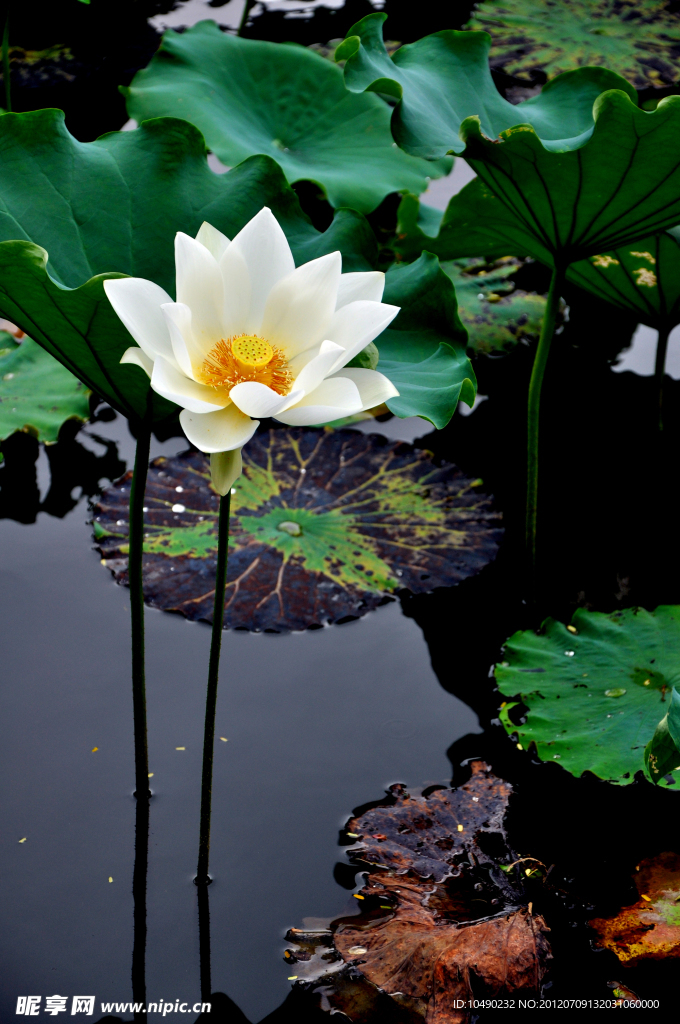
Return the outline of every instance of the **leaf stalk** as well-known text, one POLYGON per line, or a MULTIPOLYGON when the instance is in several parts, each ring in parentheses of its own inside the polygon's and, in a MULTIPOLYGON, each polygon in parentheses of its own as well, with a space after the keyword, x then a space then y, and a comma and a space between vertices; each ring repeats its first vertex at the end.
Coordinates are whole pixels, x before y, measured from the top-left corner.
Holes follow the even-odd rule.
POLYGON ((539 341, 535 356, 530 380, 528 398, 527 439, 527 483, 525 547, 532 584, 535 578, 538 499, 539 441, 540 402, 543 380, 555 328, 560 299, 560 295, 565 275, 564 268, 556 265, 552 274, 539 341))
POLYGON ((665 377, 665 373, 668 344, 671 326, 665 323, 664 326, 659 328, 655 364, 655 380, 657 399, 657 404, 658 426, 659 431, 663 431, 663 396, 665 377))

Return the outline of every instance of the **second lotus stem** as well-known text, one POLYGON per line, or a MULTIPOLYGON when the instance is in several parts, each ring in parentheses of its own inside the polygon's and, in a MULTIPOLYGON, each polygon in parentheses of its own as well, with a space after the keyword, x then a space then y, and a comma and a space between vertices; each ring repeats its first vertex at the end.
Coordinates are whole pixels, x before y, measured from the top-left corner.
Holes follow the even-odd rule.
POLYGON ((228 543, 231 495, 230 491, 220 499, 218 529, 218 545, 214 603, 205 716, 201 791, 199 846, 197 873, 195 881, 198 886, 210 884, 209 866, 212 782, 216 707, 227 573, 228 543))
POLYGON ((539 436, 540 404, 541 391, 546 365, 555 328, 560 299, 560 293, 564 279, 564 271, 556 266, 552 274, 539 341, 534 360, 529 386, 527 428, 527 476, 525 545, 532 586, 536 567, 536 549, 538 506, 539 436))

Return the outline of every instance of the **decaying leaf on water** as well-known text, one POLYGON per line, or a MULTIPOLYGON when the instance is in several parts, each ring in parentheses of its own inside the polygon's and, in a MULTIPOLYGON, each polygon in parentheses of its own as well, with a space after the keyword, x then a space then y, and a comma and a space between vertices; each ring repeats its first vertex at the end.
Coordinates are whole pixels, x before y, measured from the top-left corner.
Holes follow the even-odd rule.
POLYGON ((590 925, 597 933, 601 945, 613 951, 621 962, 629 962, 645 959, 661 959, 680 956, 680 855, 670 852, 666 852, 641 862, 634 876, 634 881, 640 897, 633 905, 622 908, 615 917, 590 920, 590 925))
POLYGON ((353 859, 370 866, 366 882, 359 894, 360 914, 333 922, 330 931, 312 936, 292 929, 287 938, 297 944, 287 954, 295 959, 296 976, 318 990, 328 1007, 345 1012, 355 1021, 376 1020, 376 1000, 389 996, 397 1020, 443 1024, 459 1024, 470 1019, 466 1003, 471 998, 538 992, 551 956, 545 921, 531 910, 521 889, 500 869, 502 861, 515 859, 507 846, 503 820, 511 790, 511 785, 493 776, 484 762, 473 762, 471 780, 459 789, 439 788, 412 796, 401 786, 392 787, 390 801, 348 821, 345 833, 362 837, 348 852, 353 859))
MULTIPOLYGON (((418 594, 454 584, 474 574, 495 557, 501 534, 499 516, 492 509, 491 498, 452 464, 436 465, 430 453, 382 437, 345 430, 294 428, 261 431, 244 447, 244 471, 233 492, 225 625, 234 628, 279 630, 307 628, 360 616, 402 588, 418 594)), ((200 452, 189 452, 171 459, 156 459, 151 465, 146 493, 144 573, 144 597, 154 607, 182 613, 188 618, 211 621, 217 538, 218 497, 211 488, 207 458, 200 452)), ((103 560, 119 581, 126 582, 130 473, 103 494, 95 507, 94 530, 103 560)))

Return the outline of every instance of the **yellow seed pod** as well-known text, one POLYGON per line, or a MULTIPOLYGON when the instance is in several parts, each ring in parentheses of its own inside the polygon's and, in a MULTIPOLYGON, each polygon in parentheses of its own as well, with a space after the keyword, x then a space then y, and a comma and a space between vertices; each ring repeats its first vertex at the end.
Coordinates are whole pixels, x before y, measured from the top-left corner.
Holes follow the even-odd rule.
POLYGON ((234 358, 244 367, 252 369, 262 368, 268 365, 275 353, 272 347, 265 339, 255 336, 243 335, 234 339, 231 345, 234 358))

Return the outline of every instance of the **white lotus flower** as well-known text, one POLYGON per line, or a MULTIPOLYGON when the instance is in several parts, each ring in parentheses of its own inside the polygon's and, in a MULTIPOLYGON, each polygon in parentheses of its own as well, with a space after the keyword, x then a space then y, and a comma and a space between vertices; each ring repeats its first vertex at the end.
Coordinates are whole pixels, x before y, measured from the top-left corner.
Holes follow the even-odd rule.
POLYGON ((399 307, 381 303, 385 276, 378 272, 341 274, 341 253, 332 253, 295 268, 292 253, 281 227, 269 209, 265 207, 231 240, 205 222, 194 239, 180 232, 175 239, 177 302, 152 281, 135 278, 105 280, 107 298, 139 346, 127 349, 120 362, 137 364, 149 374, 153 390, 182 407, 179 421, 188 439, 199 449, 212 455, 213 480, 222 494, 240 472, 240 448, 253 436, 261 417, 272 417, 291 425, 312 425, 339 419, 379 405, 399 393, 386 376, 372 369, 346 367, 347 363, 384 330, 399 312, 399 307))

